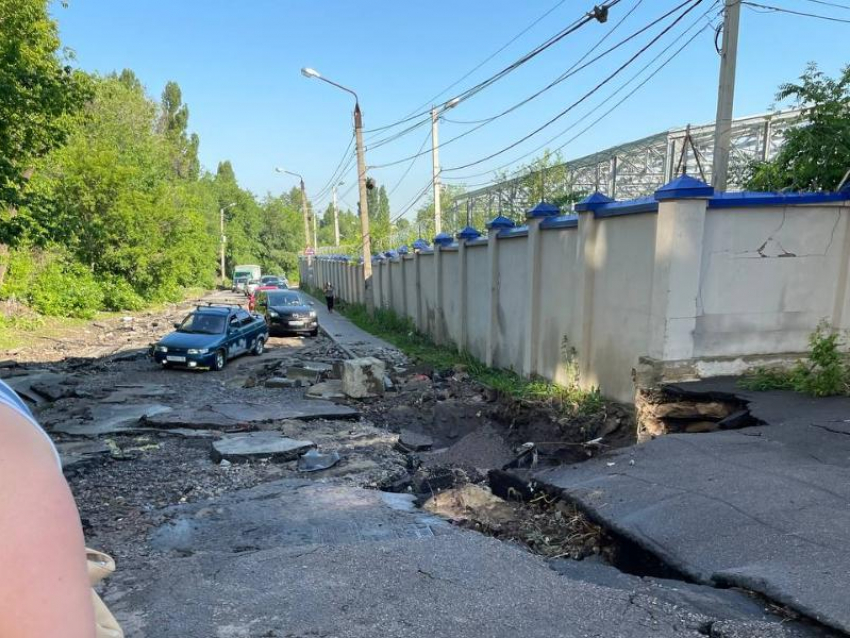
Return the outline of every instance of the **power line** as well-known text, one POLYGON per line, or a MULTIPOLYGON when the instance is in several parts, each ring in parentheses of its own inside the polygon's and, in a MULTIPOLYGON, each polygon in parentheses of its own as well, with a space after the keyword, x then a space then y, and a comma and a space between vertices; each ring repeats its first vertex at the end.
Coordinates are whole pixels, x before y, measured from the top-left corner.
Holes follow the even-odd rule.
POLYGON ((823 20, 850 24, 850 19, 845 19, 829 16, 798 11, 771 5, 766 5, 748 1, 749 0, 741 0, 741 4, 749 7, 765 10, 761 12, 783 13, 800 16, 821 19, 823 20))
MULTIPOLYGON (((609 102, 627 87, 671 49, 689 32, 701 22, 716 6, 719 0, 715 0, 711 7, 681 33, 668 45, 629 79, 583 116, 539 146, 500 166, 479 173, 475 173, 463 176, 449 176, 445 179, 460 180, 481 177, 506 168, 546 147, 554 141, 562 136, 596 113, 600 107, 609 102)), ((703 32, 712 26, 710 22, 694 35, 636 87, 588 127, 559 147, 554 152, 559 151, 586 132, 628 99, 648 82, 703 32)), ((513 179, 526 170, 522 168, 516 171, 512 176, 505 179, 513 179)), ((494 182, 490 181, 479 185, 483 186, 494 182)))
POLYGON ((561 6, 567 0, 559 0, 559 1, 525 28, 512 38, 505 44, 457 80, 413 110, 412 113, 416 113, 421 109, 431 105, 436 100, 443 95, 466 79, 488 62, 494 58, 526 33, 561 6))
MULTIPOLYGON (((541 53, 590 22, 597 20, 601 22, 607 19, 607 15, 610 8, 615 6, 623 0, 607 0, 600 5, 595 6, 592 10, 581 17, 517 60, 488 78, 459 94, 456 98, 459 102, 467 100, 529 61, 541 53)), ((385 126, 369 129, 369 132, 384 130, 412 120, 428 113, 430 109, 429 109, 385 126)))
POLYGON ((850 10, 850 6, 843 4, 835 2, 831 2, 824 0, 806 0, 809 2, 817 4, 822 5, 839 8, 846 10, 850 10))
POLYGON ((641 48, 617 69, 580 98, 546 122, 528 134, 499 150, 475 161, 469 163, 443 170, 444 173, 459 170, 480 164, 517 146, 548 127, 594 94, 630 65, 639 57, 677 24, 704 0, 695 0, 691 6, 675 19, 648 43, 641 48))
MULTIPOLYGON (((565 79, 591 54, 609 38, 640 6, 644 0, 637 0, 630 10, 605 34, 580 58, 570 67, 554 81, 538 92, 532 95, 527 101, 529 101, 565 79)), ((487 123, 506 113, 506 111, 496 115, 476 120, 457 120, 444 117, 443 120, 451 123, 470 125, 487 123)), ((629 39, 620 42, 617 46, 625 44, 629 39)), ((635 37, 641 32, 637 32, 630 37, 635 37)), ((663 18, 670 14, 664 14, 659 20, 663 18)), ((613 48, 606 51, 606 54, 613 50, 613 48)), ((651 27, 654 22, 643 29, 651 27)), ((518 105, 523 105, 524 101, 518 105)))
MULTIPOLYGON (((471 134, 492 122, 516 110, 570 77, 583 70, 648 30, 690 3, 695 3, 680 16, 669 26, 660 33, 658 37, 663 35, 702 0, 685 0, 678 5, 628 36, 582 65, 577 66, 581 61, 563 73, 548 85, 494 116, 460 134, 441 143, 437 148, 450 144, 471 134)), ((386 168, 412 159, 416 155, 411 155, 395 161, 372 166, 372 168, 386 168)), ((657 38, 650 43, 656 42, 657 38)))
POLYGON ((341 169, 347 158, 350 160, 351 156, 349 155, 354 141, 354 134, 352 133, 350 140, 340 160, 327 183, 318 190, 314 198, 318 199, 328 192, 328 189, 333 187, 337 182, 339 178, 345 172, 346 168, 341 169))
POLYGON ((429 130, 426 135, 417 152, 417 157, 412 159, 406 170, 398 181, 391 189, 388 193, 388 197, 392 195, 398 188, 407 176, 416 162, 422 150, 431 138, 432 132, 429 130))

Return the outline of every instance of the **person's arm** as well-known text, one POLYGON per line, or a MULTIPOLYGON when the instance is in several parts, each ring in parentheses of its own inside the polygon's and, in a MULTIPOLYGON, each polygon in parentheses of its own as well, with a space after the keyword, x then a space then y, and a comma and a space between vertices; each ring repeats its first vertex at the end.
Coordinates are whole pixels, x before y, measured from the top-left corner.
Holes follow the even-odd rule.
POLYGON ((70 490, 59 468, 49 443, 33 425, 12 408, 0 404, 0 548, 0 637, 43 638, 49 636, 68 638, 95 638, 95 629, 91 590, 88 579, 83 536, 79 515, 70 490))

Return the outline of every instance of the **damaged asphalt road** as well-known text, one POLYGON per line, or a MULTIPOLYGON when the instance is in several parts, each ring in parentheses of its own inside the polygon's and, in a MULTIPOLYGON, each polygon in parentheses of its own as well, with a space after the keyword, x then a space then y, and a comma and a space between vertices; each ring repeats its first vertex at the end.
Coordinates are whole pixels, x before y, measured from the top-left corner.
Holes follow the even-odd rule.
POLYGON ((719 379, 671 386, 672 390, 688 398, 723 399, 734 397, 749 404, 749 413, 761 426, 699 434, 673 434, 581 464, 538 472, 535 479, 561 490, 596 521, 630 539, 694 582, 747 588, 829 626, 850 633, 850 607, 846 594, 850 581, 850 400, 842 397, 815 399, 788 392, 748 392, 737 387, 734 379, 719 379))
MULTIPOLYGON (((376 354, 386 363, 392 390, 366 399, 311 400, 306 386, 281 380, 298 376, 293 369, 314 366, 321 371, 316 380, 333 377, 334 364, 349 355, 327 338, 271 338, 267 355, 235 359, 221 374, 160 370, 136 348, 89 359, 0 365, 0 375, 34 398, 39 417, 59 445, 90 545, 116 556, 119 571, 103 585, 103 595, 131 638, 242 638, 408 636, 462 637, 645 636, 786 637, 826 635, 822 630, 773 615, 763 602, 740 591, 625 574, 593 556, 582 562, 547 559, 516 543, 504 542, 449 522, 419 508, 417 496, 464 484, 485 484, 488 472, 516 459, 525 441, 564 442, 540 453, 540 463, 587 458, 592 452, 582 444, 605 431, 612 440, 623 436, 623 415, 614 413, 596 423, 561 424, 543 409, 510 405, 470 381, 462 371, 430 371, 411 366, 401 354, 354 335, 345 348, 358 356, 376 354), (309 450, 329 460, 327 469, 299 472, 299 457, 309 450)), ((170 325, 165 317, 146 316, 147 324, 170 325)))

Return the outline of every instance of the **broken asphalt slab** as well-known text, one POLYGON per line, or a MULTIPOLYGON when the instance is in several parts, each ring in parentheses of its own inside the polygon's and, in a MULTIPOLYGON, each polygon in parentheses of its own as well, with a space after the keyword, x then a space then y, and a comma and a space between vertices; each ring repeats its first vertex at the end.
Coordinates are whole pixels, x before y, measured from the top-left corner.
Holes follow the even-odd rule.
POLYGON ((213 404, 199 408, 178 408, 166 414, 155 415, 145 419, 144 425, 150 427, 173 428, 226 429, 242 424, 263 423, 293 419, 303 420, 324 419, 359 419, 359 412, 352 408, 321 400, 300 400, 260 403, 237 402, 213 404))
POLYGON ((237 552, 249 548, 256 550, 287 546, 332 545, 403 538, 422 538, 456 531, 443 520, 412 508, 413 496, 383 493, 378 491, 334 486, 298 479, 285 479, 232 493, 211 506, 203 502, 168 509, 174 518, 153 532, 150 542, 155 549, 182 552, 199 552, 206 551, 237 552))
POLYGON ((90 409, 91 420, 71 420, 55 424, 50 428, 50 432, 79 436, 94 437, 104 435, 133 431, 139 428, 140 420, 144 418, 153 418, 170 412, 171 408, 162 404, 151 403, 147 404, 105 404, 95 405, 90 409))
POLYGON ((850 585, 850 422, 850 398, 815 399, 785 392, 741 392, 732 380, 719 380, 670 386, 684 393, 702 393, 706 396, 734 395, 748 403, 752 415, 766 425, 736 430, 699 434, 672 434, 580 464, 536 473, 536 480, 562 490, 566 497, 580 505, 592 518, 662 559, 669 566, 697 582, 748 588, 826 625, 850 633, 850 606, 845 593, 850 585))
POLYGON ((240 434, 229 434, 212 443, 211 455, 214 462, 225 460, 235 463, 241 463, 266 459, 276 462, 285 462, 297 459, 301 455, 314 447, 314 442, 308 441, 291 439, 276 431, 262 431, 240 434))
MULTIPOLYGON (((406 496, 305 481, 285 480, 230 494, 222 499, 169 508, 178 517, 154 533, 154 547, 169 552, 140 569, 120 570, 110 579, 105 598, 131 638, 207 638, 211 636, 333 636, 337 638, 371 638, 375 636, 444 638, 589 636, 631 638, 700 638, 718 621, 731 627, 765 618, 762 612, 754 609, 749 621, 746 612, 720 605, 712 615, 656 596, 645 587, 630 589, 557 574, 544 560, 508 543, 453 527, 411 507, 406 496)), ((814 634, 791 633, 774 617, 772 638, 814 634)))

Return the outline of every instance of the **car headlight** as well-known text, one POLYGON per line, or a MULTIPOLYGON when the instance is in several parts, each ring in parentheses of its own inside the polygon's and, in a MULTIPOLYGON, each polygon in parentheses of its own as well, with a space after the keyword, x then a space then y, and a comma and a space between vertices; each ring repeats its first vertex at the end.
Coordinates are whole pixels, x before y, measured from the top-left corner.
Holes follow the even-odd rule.
POLYGON ((165 346, 161 345, 157 345, 156 347, 156 351, 159 352, 166 353, 168 352, 168 348, 165 346))
POLYGON ((206 348, 201 348, 203 349, 189 349, 188 348, 187 353, 191 355, 201 355, 206 354, 210 351, 206 348))
POLYGON ((279 313, 273 310, 270 310, 268 314, 272 317, 279 317, 279 313))
POLYGON ((309 313, 309 317, 311 318, 315 318, 317 315, 316 311, 310 311, 309 313))

